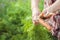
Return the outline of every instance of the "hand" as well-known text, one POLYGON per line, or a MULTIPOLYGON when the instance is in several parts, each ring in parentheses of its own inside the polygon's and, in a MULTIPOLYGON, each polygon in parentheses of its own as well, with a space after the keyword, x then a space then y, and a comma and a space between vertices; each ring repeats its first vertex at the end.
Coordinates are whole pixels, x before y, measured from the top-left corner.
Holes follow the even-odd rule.
POLYGON ((39 23, 38 18, 38 17, 40 13, 40 12, 41 11, 37 10, 33 12, 32 15, 32 21, 34 25, 37 25, 39 23))
POLYGON ((39 16, 41 18, 49 18, 54 14, 48 11, 51 11, 47 9, 46 9, 45 8, 39 16))

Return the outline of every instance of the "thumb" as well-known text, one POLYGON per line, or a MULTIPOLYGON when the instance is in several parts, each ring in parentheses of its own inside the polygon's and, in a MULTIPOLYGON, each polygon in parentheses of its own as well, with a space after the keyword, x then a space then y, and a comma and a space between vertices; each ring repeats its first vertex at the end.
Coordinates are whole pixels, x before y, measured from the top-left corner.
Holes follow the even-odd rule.
POLYGON ((40 18, 44 17, 44 13, 42 13, 39 15, 39 19, 40 18))

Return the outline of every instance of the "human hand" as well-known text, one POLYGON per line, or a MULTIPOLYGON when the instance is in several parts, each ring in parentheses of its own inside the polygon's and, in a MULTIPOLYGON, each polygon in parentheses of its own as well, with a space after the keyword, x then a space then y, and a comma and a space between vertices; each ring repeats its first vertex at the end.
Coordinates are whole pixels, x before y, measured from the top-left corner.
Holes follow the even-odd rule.
POLYGON ((40 12, 39 10, 35 10, 34 12, 33 10, 32 17, 32 21, 34 25, 40 24, 39 23, 38 19, 40 12))
POLYGON ((41 18, 48 18, 52 16, 54 14, 49 11, 51 10, 46 9, 45 8, 39 16, 41 18))

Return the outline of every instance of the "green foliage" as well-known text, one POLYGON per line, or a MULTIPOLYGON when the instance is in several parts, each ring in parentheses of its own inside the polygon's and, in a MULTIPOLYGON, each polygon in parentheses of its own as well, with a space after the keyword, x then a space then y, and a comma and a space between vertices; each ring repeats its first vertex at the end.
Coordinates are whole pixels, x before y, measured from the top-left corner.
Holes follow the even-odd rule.
MULTIPOLYGON (((50 34, 42 25, 34 26, 32 23, 32 17, 31 16, 32 12, 31 14, 30 0, 0 0, 0 40, 53 40, 53 38, 50 34)), ((43 8, 43 0, 42 0, 40 4, 40 10, 44 9, 43 8)))

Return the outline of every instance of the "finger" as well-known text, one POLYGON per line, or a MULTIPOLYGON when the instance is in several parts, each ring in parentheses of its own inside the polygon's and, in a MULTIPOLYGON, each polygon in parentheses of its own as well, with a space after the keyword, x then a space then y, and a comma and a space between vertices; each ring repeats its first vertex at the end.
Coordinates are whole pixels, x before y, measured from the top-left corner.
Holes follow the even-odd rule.
POLYGON ((49 14, 44 16, 45 18, 49 18, 53 15, 55 14, 53 13, 47 13, 49 14))
POLYGON ((33 20, 33 24, 36 25, 39 23, 38 20, 33 20))
POLYGON ((46 14, 42 13, 39 15, 39 18, 44 18, 44 15, 46 14))

